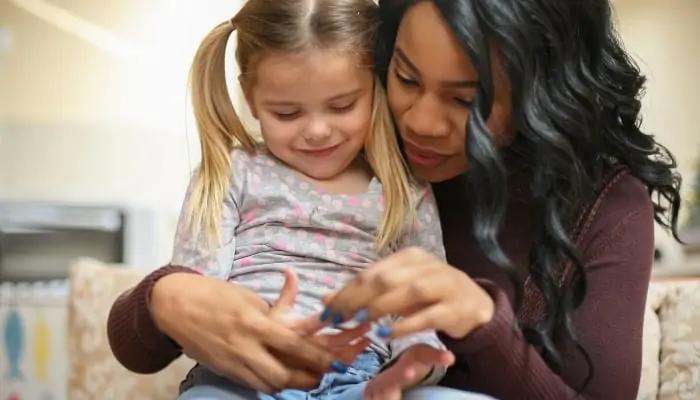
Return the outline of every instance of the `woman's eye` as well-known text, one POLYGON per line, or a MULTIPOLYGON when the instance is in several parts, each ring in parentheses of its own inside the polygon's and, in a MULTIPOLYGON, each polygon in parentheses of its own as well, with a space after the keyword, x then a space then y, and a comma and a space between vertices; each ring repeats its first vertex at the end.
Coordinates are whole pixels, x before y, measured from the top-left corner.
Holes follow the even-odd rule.
POLYGON ((404 85, 413 87, 418 86, 418 82, 415 80, 402 75, 402 74, 397 71, 399 70, 395 70, 395 74, 398 80, 404 85))
POLYGON ((457 104, 458 106, 466 108, 470 108, 472 104, 472 100, 468 100, 466 99, 455 97, 454 100, 457 104))

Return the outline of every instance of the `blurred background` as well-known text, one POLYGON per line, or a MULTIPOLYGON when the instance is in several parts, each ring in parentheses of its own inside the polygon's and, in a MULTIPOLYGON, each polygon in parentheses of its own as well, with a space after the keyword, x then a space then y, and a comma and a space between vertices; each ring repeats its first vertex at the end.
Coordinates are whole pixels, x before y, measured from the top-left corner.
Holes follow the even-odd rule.
POLYGON ((152 246, 151 258, 142 262, 162 264, 168 261, 174 226, 191 169, 197 164, 199 151, 195 129, 188 112, 187 73, 196 47, 207 31, 236 12, 239 1, 174 1, 0 0, 0 199, 137 208, 154 212, 157 235, 141 246, 152 246))
MULTIPOLYGON (((0 280, 6 283, 0 294, 9 302, 16 301, 17 285, 7 282, 52 280, 56 300, 65 298, 68 288, 62 282, 74 257, 90 257, 116 265, 152 268, 169 262, 173 236, 189 174, 199 161, 199 148, 187 96, 187 73, 198 42, 214 25, 233 16, 243 0, 117 0, 0 0, 0 280)), ((684 221, 688 221, 697 198, 693 192, 700 163, 700 131, 697 124, 700 90, 700 45, 700 2, 696 0, 617 0, 615 4, 621 36, 650 80, 644 102, 644 128, 675 153, 684 177, 684 221)), ((657 236, 657 275, 700 275, 700 263, 660 231, 657 236)), ((234 85, 230 88, 234 102, 241 110, 242 100, 234 85)), ((5 348, 18 348, 21 338, 7 345, 8 337, 22 336, 5 334, 5 348)), ((230 62, 230 75, 236 77, 235 66, 230 62)), ((0 390, 0 399, 11 395, 0 390)), ((5 357, 14 357, 8 349, 5 357)))

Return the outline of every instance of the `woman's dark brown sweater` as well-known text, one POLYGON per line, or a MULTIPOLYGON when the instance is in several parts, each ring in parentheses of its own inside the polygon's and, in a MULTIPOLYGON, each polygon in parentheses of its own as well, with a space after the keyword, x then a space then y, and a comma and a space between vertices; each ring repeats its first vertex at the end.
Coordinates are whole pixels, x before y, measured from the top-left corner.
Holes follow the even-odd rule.
MULTIPOLYGON (((588 273, 588 290, 586 299, 574 315, 574 323, 579 340, 593 363, 590 371, 583 355, 565 343, 561 345, 563 368, 559 373, 553 372, 544 362, 537 349, 527 343, 515 325, 512 284, 483 255, 471 233, 470 194, 459 181, 448 181, 434 186, 441 217, 448 262, 478 280, 496 301, 496 311, 492 321, 461 340, 443 339, 459 360, 448 372, 442 383, 447 386, 484 393, 502 400, 559 400, 572 399, 590 372, 593 376, 579 398, 598 399, 632 400, 636 398, 641 370, 642 333, 645 302, 653 257, 654 241, 653 207, 646 189, 636 178, 624 173, 611 178, 581 226, 583 231, 579 245, 588 273)), ((175 272, 193 272, 183 267, 167 266, 154 272, 115 302, 108 321, 108 336, 115 356, 128 369, 143 373, 154 373, 164 368, 181 354, 172 342, 156 328, 149 312, 149 296, 154 283, 163 276, 175 272)), ((519 182, 511 180, 511 199, 500 242, 513 262, 524 271, 534 238, 541 228, 542 217, 527 193, 527 182, 519 182)), ((525 293, 526 311, 522 318, 537 316, 538 291, 528 289, 525 293)))

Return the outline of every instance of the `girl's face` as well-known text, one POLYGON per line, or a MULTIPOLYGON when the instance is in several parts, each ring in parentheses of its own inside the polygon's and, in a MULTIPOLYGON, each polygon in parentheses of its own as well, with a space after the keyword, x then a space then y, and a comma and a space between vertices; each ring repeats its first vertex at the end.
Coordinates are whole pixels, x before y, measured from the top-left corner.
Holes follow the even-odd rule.
POLYGON ((358 155, 363 147, 366 136, 370 130, 374 78, 370 69, 360 63, 357 57, 330 51, 316 50, 297 55, 271 55, 263 57, 256 65, 254 84, 246 92, 246 97, 254 117, 260 122, 261 132, 267 147, 274 155, 289 166, 310 177, 319 180, 331 179, 346 169, 358 155))
MULTIPOLYGON (((473 65, 432 2, 423 1, 413 6, 404 14, 398 32, 388 76, 388 100, 400 134, 403 140, 406 154, 413 173, 418 178, 433 182, 446 180, 457 176, 468 169, 465 143, 466 139, 465 129, 470 105, 474 97, 477 75, 473 65)), ((488 124, 490 131, 496 133, 496 142, 501 144, 510 116, 510 95, 506 77, 496 68, 493 73, 495 88, 495 100, 488 124)))

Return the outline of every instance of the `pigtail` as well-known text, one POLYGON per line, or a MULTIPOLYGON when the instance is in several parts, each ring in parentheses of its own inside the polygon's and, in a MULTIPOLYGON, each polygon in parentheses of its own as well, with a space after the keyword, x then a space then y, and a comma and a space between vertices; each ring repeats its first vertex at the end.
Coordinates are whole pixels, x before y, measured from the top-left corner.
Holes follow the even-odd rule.
POLYGON ((248 133, 233 107, 226 84, 225 73, 225 54, 227 42, 234 29, 233 22, 226 22, 218 25, 205 37, 197 51, 190 72, 190 79, 193 109, 201 145, 201 164, 190 193, 187 213, 189 226, 197 235, 203 230, 210 245, 218 245, 220 241, 219 233, 223 210, 224 196, 230 185, 231 173, 231 160, 230 156, 234 146, 239 146, 249 151, 253 151, 256 145, 255 141, 248 133))
POLYGON ((383 187, 385 201, 382 219, 376 234, 376 246, 378 251, 387 250, 398 244, 401 238, 406 234, 407 226, 412 226, 416 218, 410 180, 407 166, 400 152, 384 89, 378 79, 375 79, 372 110, 371 131, 365 143, 365 150, 369 164, 383 187))

